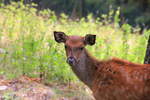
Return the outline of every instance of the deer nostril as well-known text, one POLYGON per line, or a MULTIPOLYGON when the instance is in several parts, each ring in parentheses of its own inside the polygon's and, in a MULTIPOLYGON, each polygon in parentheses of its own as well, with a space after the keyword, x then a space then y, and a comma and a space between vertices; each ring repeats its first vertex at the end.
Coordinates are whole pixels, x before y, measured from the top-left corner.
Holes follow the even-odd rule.
POLYGON ((68 62, 71 66, 75 61, 74 57, 70 57, 67 59, 67 64, 68 62))

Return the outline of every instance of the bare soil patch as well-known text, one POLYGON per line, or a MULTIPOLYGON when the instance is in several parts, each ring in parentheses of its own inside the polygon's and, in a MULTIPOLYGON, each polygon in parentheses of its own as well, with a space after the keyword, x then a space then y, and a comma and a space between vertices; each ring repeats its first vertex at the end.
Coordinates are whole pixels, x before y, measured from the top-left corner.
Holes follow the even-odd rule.
POLYGON ((40 80, 41 79, 34 78, 30 78, 26 76, 23 76, 19 78, 11 80, 6 80, 4 77, 0 76, 0 100, 94 100, 89 89, 85 86, 80 84, 66 84, 50 83, 46 85, 43 84, 40 80))

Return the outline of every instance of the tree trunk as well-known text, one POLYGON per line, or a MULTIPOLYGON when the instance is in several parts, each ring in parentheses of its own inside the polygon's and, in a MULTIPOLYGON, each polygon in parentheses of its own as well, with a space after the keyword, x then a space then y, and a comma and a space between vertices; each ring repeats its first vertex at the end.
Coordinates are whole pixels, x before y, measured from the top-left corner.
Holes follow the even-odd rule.
POLYGON ((150 37, 149 35, 149 40, 148 41, 146 53, 145 57, 144 64, 150 64, 150 37))
POLYGON ((85 1, 83 0, 76 0, 74 4, 73 11, 72 9, 71 19, 75 19, 80 18, 83 16, 84 10, 85 1))

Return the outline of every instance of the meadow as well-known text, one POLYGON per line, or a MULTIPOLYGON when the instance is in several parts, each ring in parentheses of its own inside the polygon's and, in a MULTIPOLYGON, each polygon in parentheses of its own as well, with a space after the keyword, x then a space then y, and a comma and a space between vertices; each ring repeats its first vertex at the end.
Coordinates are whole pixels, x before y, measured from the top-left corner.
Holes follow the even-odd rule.
MULTIPOLYGON (((0 74, 10 79, 11 79, 25 75, 32 77, 38 78, 38 77, 42 78, 44 82, 54 81, 66 83, 71 82, 78 82, 78 80, 74 74, 71 70, 68 64, 66 64, 66 58, 63 44, 57 44, 53 37, 53 31, 62 31, 69 35, 79 35, 83 36, 87 34, 96 34, 97 36, 96 44, 93 46, 88 46, 87 48, 92 55, 100 59, 108 59, 112 57, 116 57, 128 60, 134 62, 143 64, 146 50, 147 42, 150 32, 150 30, 145 30, 141 36, 138 32, 139 28, 138 26, 134 28, 135 33, 132 33, 132 28, 129 24, 125 23, 119 28, 119 9, 116 11, 112 11, 107 15, 100 15, 103 17, 94 18, 92 14, 88 14, 87 18, 83 18, 76 20, 72 20, 66 15, 62 13, 58 18, 53 11, 49 10, 38 11, 34 8, 30 5, 26 5, 26 6, 21 3, 12 3, 11 5, 5 6, 1 4, 0 13, 0 74), (115 13, 115 17, 111 16, 115 13), (100 20, 103 19, 103 21, 100 20)), ((32 6, 35 6, 34 3, 32 6)))

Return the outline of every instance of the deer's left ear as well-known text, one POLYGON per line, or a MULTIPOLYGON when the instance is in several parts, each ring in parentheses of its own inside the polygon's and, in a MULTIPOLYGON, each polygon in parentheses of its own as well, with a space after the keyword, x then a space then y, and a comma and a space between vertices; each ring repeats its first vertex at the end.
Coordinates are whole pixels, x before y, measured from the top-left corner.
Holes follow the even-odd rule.
POLYGON ((56 42, 60 43, 64 43, 65 42, 67 37, 64 32, 60 32, 54 31, 54 37, 56 42))
POLYGON ((85 44, 92 45, 94 45, 96 40, 96 35, 93 35, 89 34, 85 36, 85 41, 84 39, 85 44))

